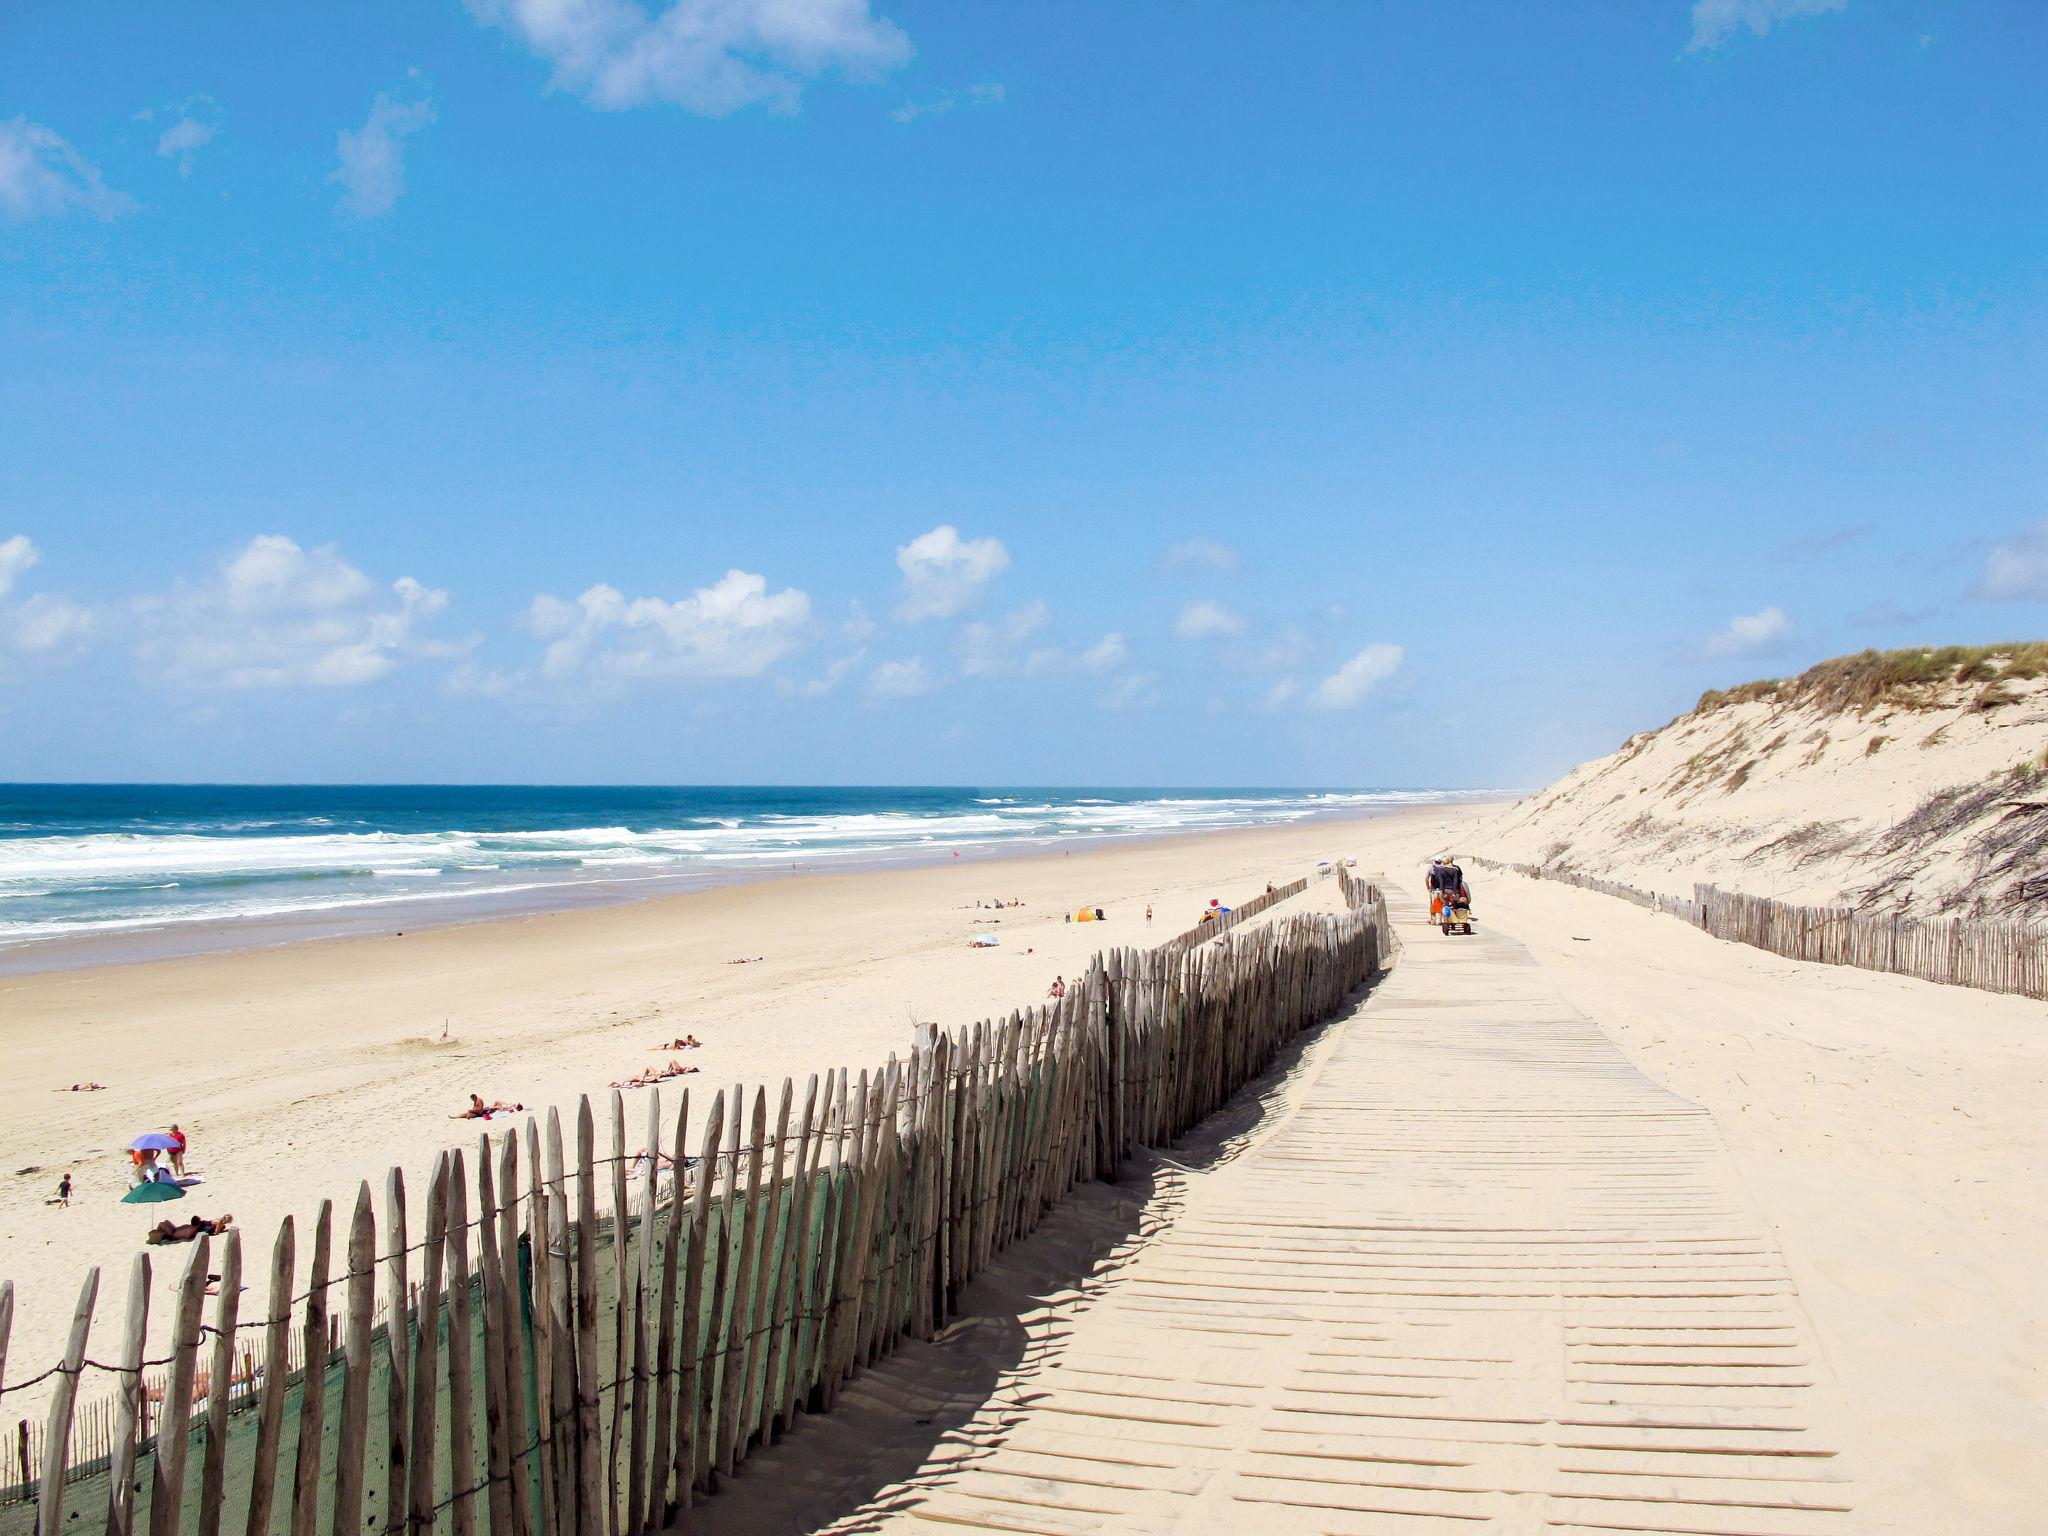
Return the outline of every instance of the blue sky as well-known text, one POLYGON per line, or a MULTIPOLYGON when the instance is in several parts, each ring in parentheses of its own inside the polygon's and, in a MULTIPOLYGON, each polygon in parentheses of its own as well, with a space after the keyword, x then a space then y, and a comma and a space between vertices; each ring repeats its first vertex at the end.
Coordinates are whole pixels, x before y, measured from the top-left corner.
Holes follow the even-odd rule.
POLYGON ((2040 636, 2048 614, 2047 11, 2032 0, 1642 0, 1638 3, 947 5, 876 0, 414 0, 335 7, 17 2, 0 10, 0 777, 72 779, 1531 785, 1686 707, 1699 691, 1867 646, 2040 636))

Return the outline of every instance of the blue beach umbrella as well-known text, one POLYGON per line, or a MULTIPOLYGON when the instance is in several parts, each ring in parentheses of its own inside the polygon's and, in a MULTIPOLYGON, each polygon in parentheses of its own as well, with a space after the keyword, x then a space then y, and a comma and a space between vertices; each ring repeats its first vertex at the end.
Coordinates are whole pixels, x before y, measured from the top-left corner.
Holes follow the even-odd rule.
POLYGON ((185 1198, 185 1190, 175 1183, 161 1181, 143 1183, 129 1190, 122 1198, 122 1203, 157 1203, 185 1198))
POLYGON ((129 1144, 129 1150, 136 1151, 153 1150, 162 1151, 174 1149, 177 1145, 176 1139, 166 1133, 147 1133, 137 1138, 129 1144))

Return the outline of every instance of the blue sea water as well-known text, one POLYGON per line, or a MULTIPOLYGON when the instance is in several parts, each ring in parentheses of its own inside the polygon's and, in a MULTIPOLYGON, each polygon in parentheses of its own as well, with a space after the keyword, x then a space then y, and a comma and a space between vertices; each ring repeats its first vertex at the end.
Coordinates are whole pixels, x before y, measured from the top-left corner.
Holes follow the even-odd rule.
POLYGON ((416 921, 630 898, 667 886, 714 883, 795 867, 809 871, 952 857, 952 852, 1259 825, 1452 797, 1447 791, 1385 791, 754 787, 264 786, 0 785, 0 954, 48 941, 291 920, 294 932, 341 931, 402 912, 416 921))

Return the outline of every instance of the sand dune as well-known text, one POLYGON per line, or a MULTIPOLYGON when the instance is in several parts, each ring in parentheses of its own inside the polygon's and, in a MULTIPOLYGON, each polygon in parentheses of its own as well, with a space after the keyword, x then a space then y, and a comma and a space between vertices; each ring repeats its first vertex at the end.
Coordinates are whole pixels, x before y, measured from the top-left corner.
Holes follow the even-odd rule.
POLYGON ((1502 861, 1560 866, 1662 892, 1690 897, 1695 881, 1796 903, 1926 915, 2037 917, 2048 864, 2048 685, 2031 664, 2014 665, 1996 654, 1946 668, 1937 683, 1882 682, 1888 658, 1844 658, 1784 683, 1756 684, 1704 698, 1699 708, 1580 767, 1483 828, 1475 847, 1502 861))

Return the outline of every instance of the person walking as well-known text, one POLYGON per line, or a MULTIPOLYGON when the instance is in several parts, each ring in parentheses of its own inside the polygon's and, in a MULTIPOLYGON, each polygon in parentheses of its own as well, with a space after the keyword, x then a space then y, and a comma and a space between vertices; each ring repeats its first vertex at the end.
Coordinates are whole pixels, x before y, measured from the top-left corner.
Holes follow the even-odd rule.
POLYGON ((61 1177, 57 1190, 55 1202, 59 1207, 68 1208, 73 1188, 73 1181, 71 1173, 67 1172, 61 1177))

